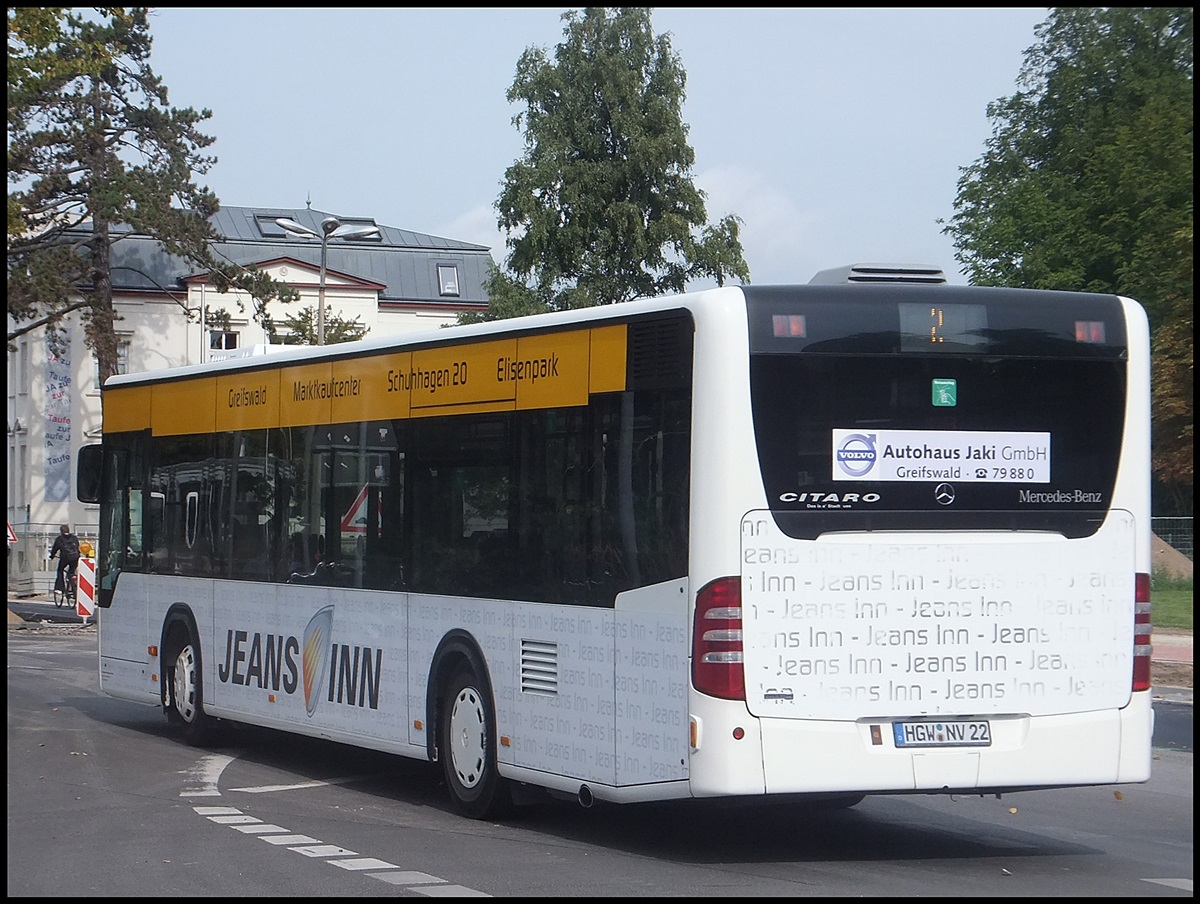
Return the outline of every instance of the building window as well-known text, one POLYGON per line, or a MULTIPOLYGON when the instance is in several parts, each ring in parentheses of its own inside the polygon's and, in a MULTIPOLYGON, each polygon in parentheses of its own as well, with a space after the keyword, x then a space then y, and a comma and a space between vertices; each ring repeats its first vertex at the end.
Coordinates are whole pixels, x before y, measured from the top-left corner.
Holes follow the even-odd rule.
POLYGON ((460 296, 457 266, 450 264, 437 264, 437 270, 440 296, 460 296))
POLYGON ((239 332, 231 331, 212 330, 210 333, 210 349, 215 350, 233 350, 239 348, 239 332))
POLYGON ((260 215, 255 217, 256 224, 261 235, 267 238, 287 238, 288 234, 282 227, 277 224, 274 217, 260 215))
MULTIPOLYGON (((116 374, 124 374, 128 372, 128 361, 130 345, 130 340, 118 337, 116 374)), ((99 362, 98 356, 93 355, 93 385, 98 388, 101 386, 99 362)))

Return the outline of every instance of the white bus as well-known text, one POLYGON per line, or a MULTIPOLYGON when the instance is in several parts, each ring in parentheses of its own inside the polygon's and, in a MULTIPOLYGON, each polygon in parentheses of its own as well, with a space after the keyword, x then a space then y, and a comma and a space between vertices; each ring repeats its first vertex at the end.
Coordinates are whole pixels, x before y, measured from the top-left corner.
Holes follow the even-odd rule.
POLYGON ((161 706, 193 744, 207 744, 222 721, 257 725, 442 763, 454 805, 470 818, 493 816, 530 788, 607 802, 784 795, 848 806, 870 793, 985 793, 1147 781, 1151 768, 1149 338, 1143 309, 1127 297, 953 286, 934 270, 860 267, 820 273, 809 285, 729 288, 110 378, 103 391, 104 442, 80 453, 79 495, 101 505, 98 596, 101 689, 112 696, 161 706))

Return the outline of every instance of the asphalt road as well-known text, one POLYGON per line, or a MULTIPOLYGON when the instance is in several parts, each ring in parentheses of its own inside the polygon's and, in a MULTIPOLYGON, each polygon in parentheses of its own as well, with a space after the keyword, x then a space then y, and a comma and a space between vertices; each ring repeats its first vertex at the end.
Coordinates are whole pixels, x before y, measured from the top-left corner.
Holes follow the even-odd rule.
POLYGON ((8 649, 8 890, 10 896, 520 896, 524 897, 789 896, 1191 896, 1193 859, 1191 705, 1159 701, 1153 778, 1143 785, 1042 791, 996 797, 874 796, 848 812, 814 813, 791 807, 696 801, 583 810, 576 804, 550 800, 506 822, 472 822, 453 813, 434 766, 260 729, 237 729, 219 749, 196 749, 183 743, 156 708, 106 698, 97 691, 94 627, 33 625, 10 627, 8 649))

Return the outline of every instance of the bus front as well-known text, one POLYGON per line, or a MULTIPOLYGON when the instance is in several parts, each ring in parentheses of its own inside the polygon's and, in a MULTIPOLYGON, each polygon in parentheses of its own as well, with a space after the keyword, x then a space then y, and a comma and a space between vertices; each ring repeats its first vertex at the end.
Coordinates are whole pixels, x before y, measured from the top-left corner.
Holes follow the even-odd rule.
POLYGON ((741 508, 738 574, 704 583, 694 620, 692 793, 751 793, 990 792, 1145 781, 1149 776, 1152 715, 1150 697, 1149 358, 1146 316, 1135 302, 1113 296, 936 285, 745 286, 752 455, 764 495, 741 508))

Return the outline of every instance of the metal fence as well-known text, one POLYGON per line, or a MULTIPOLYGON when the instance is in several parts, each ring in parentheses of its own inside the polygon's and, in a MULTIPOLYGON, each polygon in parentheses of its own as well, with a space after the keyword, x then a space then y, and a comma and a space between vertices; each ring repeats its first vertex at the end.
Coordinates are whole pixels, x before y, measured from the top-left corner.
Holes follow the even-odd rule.
POLYGON ((1153 517, 1151 521, 1153 533, 1170 546, 1185 555, 1190 559, 1194 560, 1193 516, 1182 516, 1180 517, 1153 517))

